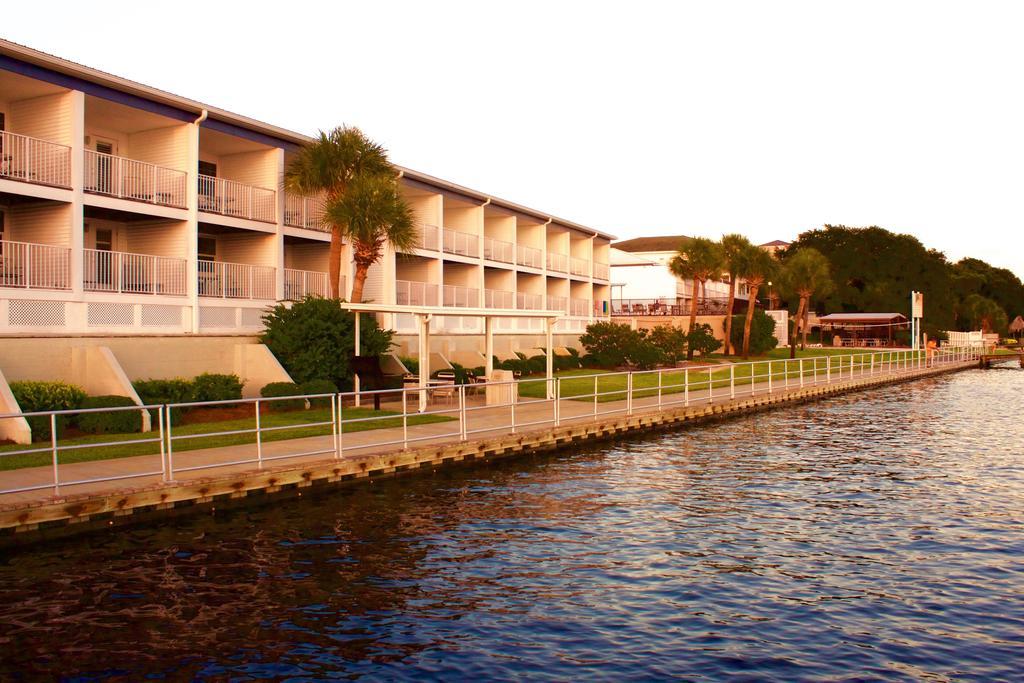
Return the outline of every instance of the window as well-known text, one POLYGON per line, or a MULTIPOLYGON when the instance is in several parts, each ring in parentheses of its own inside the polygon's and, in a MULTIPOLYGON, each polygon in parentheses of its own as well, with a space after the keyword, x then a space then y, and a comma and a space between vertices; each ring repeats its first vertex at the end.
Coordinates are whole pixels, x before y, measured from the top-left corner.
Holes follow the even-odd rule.
POLYGON ((199 160, 198 165, 198 174, 213 177, 217 177, 217 167, 216 163, 199 160))
POLYGON ((99 251, 113 251, 113 232, 109 229, 97 229, 95 236, 95 249, 99 251))
POLYGON ((200 235, 198 238, 198 260, 211 262, 216 261, 217 241, 215 237, 205 236, 200 235))

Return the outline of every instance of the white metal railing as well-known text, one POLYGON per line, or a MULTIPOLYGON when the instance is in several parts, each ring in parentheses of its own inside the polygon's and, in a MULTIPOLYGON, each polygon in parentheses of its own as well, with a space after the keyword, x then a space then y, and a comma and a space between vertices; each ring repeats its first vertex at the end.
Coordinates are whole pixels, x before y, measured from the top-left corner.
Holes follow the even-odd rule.
POLYGON ((532 294, 530 293, 516 292, 516 308, 522 310, 541 310, 544 308, 543 301, 543 295, 539 294, 532 294))
MULTIPOLYGON (((325 272, 311 271, 285 268, 284 273, 284 300, 291 301, 299 301, 309 295, 327 298, 331 296, 329 274, 325 272)), ((345 296, 345 279, 343 275, 339 283, 342 296, 345 296)))
POLYGON ((766 396, 814 386, 826 386, 873 378, 908 376, 930 368, 965 366, 976 363, 983 352, 976 348, 943 348, 925 351, 895 350, 846 355, 719 364, 705 367, 676 368, 486 382, 489 401, 479 400, 479 384, 439 383, 373 391, 174 404, 0 414, 0 420, 23 418, 49 432, 45 440, 22 448, 0 450, 0 458, 38 458, 39 464, 15 469, 0 467, 0 495, 49 490, 55 495, 71 486, 149 477, 171 483, 186 473, 253 463, 260 470, 267 463, 290 458, 323 456, 337 459, 372 448, 405 449, 420 442, 466 442, 473 434, 506 434, 541 425, 562 425, 612 415, 654 414, 668 409, 711 404, 747 396, 766 396), (67 418, 81 414, 149 410, 153 430, 95 442, 67 441, 62 431, 67 418), (251 425, 198 433, 193 428, 177 434, 172 416, 193 408, 228 408, 251 410, 251 425), (260 418, 298 403, 312 406, 307 418, 283 425, 260 418), (127 443, 158 457, 124 458, 113 474, 103 450, 123 448, 127 443), (281 430, 308 430, 318 428, 321 436, 281 440, 281 430), (377 414, 364 408, 353 414, 347 407, 378 399, 385 410, 377 414), (207 449, 208 439, 234 441, 234 448, 207 449), (273 451, 265 450, 265 443, 273 438, 277 442, 273 451), (418 428, 426 419, 435 424, 418 428))
POLYGON ((568 312, 568 303, 569 301, 568 297, 548 294, 545 307, 545 310, 556 311, 564 311, 568 312))
POLYGON ((435 225, 425 223, 421 223, 417 225, 418 232, 418 236, 416 245, 418 248, 433 251, 438 251, 440 247, 440 228, 435 225))
POLYGON ((285 226, 302 228, 324 232, 330 232, 330 228, 324 225, 324 207, 322 198, 316 197, 309 197, 286 193, 284 199, 284 222, 285 226))
POLYGON ((150 163, 102 153, 91 150, 84 150, 84 191, 159 205, 182 208, 186 208, 186 188, 187 174, 183 171, 162 167, 150 163))
POLYGON ((512 309, 516 297, 515 292, 503 290, 484 289, 484 307, 488 308, 503 309, 512 309))
POLYGON ((8 241, 0 241, 0 286, 33 289, 70 290, 70 248, 43 244, 8 241))
POLYGON ((570 257, 570 273, 579 276, 585 276, 589 277, 591 275, 590 268, 590 261, 575 257, 570 257))
POLYGON ((592 311, 591 300, 587 299, 572 298, 570 301, 569 312, 571 316, 584 317, 590 316, 592 311))
POLYGON ((443 252, 472 257, 479 257, 480 255, 478 235, 459 231, 447 228, 443 228, 443 252))
POLYGON ((593 277, 596 279, 608 280, 610 277, 610 269, 608 264, 594 261, 593 266, 593 277))
POLYGON ((539 249, 523 245, 517 245, 517 251, 516 264, 539 269, 543 268, 543 251, 539 249))
POLYGON ((276 300, 276 269, 270 266, 266 266, 199 260, 198 265, 198 294, 203 297, 270 300, 276 300))
POLYGON ((514 263, 515 247, 513 243, 485 236, 483 239, 483 254, 485 259, 505 263, 514 263))
POLYGON ((203 175, 199 175, 198 186, 198 207, 200 211, 264 222, 276 222, 276 194, 274 190, 254 186, 225 179, 203 175))
POLYGON ((86 291, 181 296, 187 295, 187 264, 185 259, 114 251, 86 249, 83 254, 83 286, 86 291))
POLYGON ((443 306, 448 307, 472 308, 479 307, 480 303, 479 289, 454 285, 443 285, 443 306))
POLYGON ((65 188, 71 188, 71 148, 65 145, 9 132, 0 132, 0 177, 65 188))
POLYGON ((429 283, 412 281, 396 280, 396 305, 425 306, 438 306, 438 285, 429 283))
POLYGON ((547 252, 547 269, 553 271, 566 273, 568 270, 568 257, 567 255, 555 252, 547 252))

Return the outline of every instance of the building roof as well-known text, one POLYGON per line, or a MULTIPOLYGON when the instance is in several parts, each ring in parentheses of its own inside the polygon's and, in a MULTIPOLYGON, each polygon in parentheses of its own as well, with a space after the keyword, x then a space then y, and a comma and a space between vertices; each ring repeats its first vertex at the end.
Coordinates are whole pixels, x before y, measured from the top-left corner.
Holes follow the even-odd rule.
POLYGON ((788 247, 792 243, 781 240, 775 240, 759 245, 761 247, 788 247))
POLYGON ((635 253, 642 252, 675 251, 679 249, 682 245, 692 238, 684 235, 676 236, 662 236, 640 237, 613 243, 613 247, 622 251, 635 253))
POLYGON ((819 317, 819 322, 824 323, 848 323, 859 324, 900 322, 908 320, 903 314, 897 313, 834 313, 819 317))
MULTIPOLYGON (((191 114, 197 119, 206 111, 208 121, 215 122, 219 121, 282 142, 286 148, 304 144, 313 140, 310 136, 266 123, 127 79, 0 38, 0 69, 18 69, 14 66, 19 62, 31 66, 29 77, 56 82, 50 75, 64 78, 63 84, 67 85, 67 77, 94 84, 109 91, 114 91, 162 105, 170 109, 191 114)), ((440 179, 421 172, 395 165, 402 177, 478 200, 483 204, 489 204, 536 218, 541 221, 575 229, 609 239, 614 239, 614 235, 539 211, 440 179)))
POLYGON ((610 250, 610 266, 653 266, 660 265, 659 263, 650 259, 635 255, 629 252, 623 251, 613 246, 610 250))

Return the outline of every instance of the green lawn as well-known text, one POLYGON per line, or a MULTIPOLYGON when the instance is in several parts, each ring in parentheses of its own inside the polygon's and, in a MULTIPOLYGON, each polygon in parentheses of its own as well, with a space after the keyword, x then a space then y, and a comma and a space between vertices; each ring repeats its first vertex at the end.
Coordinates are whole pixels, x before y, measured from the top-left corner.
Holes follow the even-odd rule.
MULTIPOLYGON (((59 462, 67 463, 159 454, 159 443, 129 443, 142 439, 157 439, 157 431, 146 433, 92 435, 59 440, 59 447, 99 443, 126 442, 110 446, 59 451, 59 462)), ((172 433, 175 438, 173 448, 174 452, 256 443, 255 433, 234 434, 182 439, 176 437, 242 430, 255 429, 255 417, 222 421, 173 426, 172 433)), ((331 408, 304 410, 261 414, 261 428, 293 426, 293 428, 266 432, 261 435, 262 442, 331 435, 331 408), (320 422, 329 424, 313 426, 302 426, 320 422)), ((343 433, 347 433, 402 426, 401 413, 360 408, 343 408, 343 433), (363 422, 349 422, 367 417, 380 417, 384 419, 363 422)), ((51 464, 52 459, 51 451, 5 456, 6 452, 50 447, 47 442, 30 445, 0 445, 0 471, 51 464)), ((440 415, 408 415, 408 425, 415 425, 449 421, 456 418, 440 415)))

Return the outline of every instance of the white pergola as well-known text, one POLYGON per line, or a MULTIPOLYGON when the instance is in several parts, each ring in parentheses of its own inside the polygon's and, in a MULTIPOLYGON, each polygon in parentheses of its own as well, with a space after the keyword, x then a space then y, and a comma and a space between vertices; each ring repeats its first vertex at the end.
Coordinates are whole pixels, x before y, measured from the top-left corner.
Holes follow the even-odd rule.
MULTIPOLYGON (((360 313, 383 313, 412 315, 417 319, 418 339, 419 386, 419 411, 425 411, 427 407, 427 394, 425 390, 429 385, 429 324, 433 317, 454 316, 483 318, 485 342, 485 373, 488 378, 492 377, 494 352, 493 339, 493 320, 497 318, 541 318, 545 320, 546 375, 549 380, 553 377, 553 328, 557 319, 565 316, 565 311, 471 308, 465 308, 340 302, 341 308, 355 313, 355 356, 360 355, 360 313)), ((359 392, 359 378, 355 377, 354 389, 359 392)), ((551 382, 547 382, 548 394, 552 391, 551 382)))

